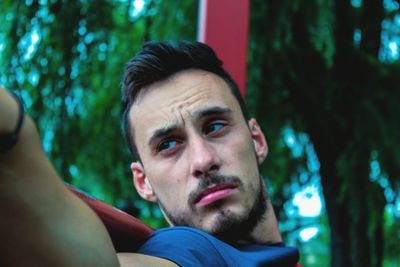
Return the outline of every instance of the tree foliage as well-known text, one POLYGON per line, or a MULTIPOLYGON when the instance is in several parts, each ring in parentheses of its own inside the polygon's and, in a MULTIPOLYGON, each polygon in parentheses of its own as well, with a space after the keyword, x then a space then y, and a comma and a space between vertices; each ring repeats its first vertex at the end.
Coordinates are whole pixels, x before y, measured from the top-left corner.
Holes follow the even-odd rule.
MULTIPOLYGON (((291 220, 285 209, 294 192, 295 185, 304 185, 317 178, 321 180, 326 207, 321 224, 329 223, 322 234, 325 241, 330 240, 331 266, 380 266, 399 261, 400 249, 398 244, 400 225, 387 207, 398 199, 400 169, 400 127, 398 118, 400 98, 400 61, 389 56, 387 44, 394 41, 399 48, 400 25, 399 1, 301 0, 253 0, 251 7, 247 102, 252 114, 260 120, 269 140, 270 152, 262 171, 271 190, 271 197, 281 222, 291 220), (294 155, 284 138, 285 132, 292 131, 301 144, 302 153, 294 155)), ((129 169, 130 158, 119 130, 119 87, 124 65, 134 54, 144 41, 162 39, 195 39, 197 27, 198 1, 142 1, 68 1, 6 0, 0 2, 0 17, 2 24, 0 35, 0 82, 6 87, 20 92, 30 113, 38 124, 45 149, 61 175, 66 181, 112 204, 128 209, 135 209, 141 219, 155 227, 165 225, 160 212, 155 206, 141 200, 132 189, 131 175, 129 169)), ((318 257, 326 251, 309 251, 318 257)), ((314 265, 321 266, 322 259, 314 265)))
POLYGON ((142 7, 135 7, 133 1, 59 1, 2 1, 0 5, 0 14, 3 24, 0 37, 2 48, 0 69, 1 75, 1 83, 6 87, 20 92, 30 113, 38 124, 46 151, 64 180, 110 203, 129 207, 134 201, 141 212, 142 219, 155 226, 162 224, 161 215, 155 207, 140 200, 133 189, 129 166, 130 156, 120 133, 119 116, 120 82, 125 64, 135 53, 144 41, 158 39, 195 39, 197 6, 189 1, 180 2, 146 1, 142 7))
MULTIPOLYGON (((271 140, 279 140, 282 128, 289 124, 297 130, 308 134, 319 159, 321 180, 331 232, 331 266, 381 266, 385 247, 383 230, 385 205, 395 200, 395 192, 399 192, 400 161, 399 148, 400 127, 398 119, 400 94, 400 61, 386 62, 380 60, 382 21, 393 14, 384 10, 383 1, 366 1, 363 5, 353 6, 350 1, 254 1, 252 8, 249 93, 251 97, 264 100, 255 103, 254 110, 258 118, 263 118, 263 126, 270 132, 271 140), (381 173, 375 179, 371 179, 371 159, 379 164, 381 173), (354 40, 355 32, 361 33, 361 40, 354 40), (380 178, 388 182, 384 187, 379 182, 380 178), (385 190, 393 192, 392 196, 385 195, 385 190)), ((276 158, 268 165, 276 166, 279 160, 281 173, 286 176, 304 163, 285 162, 286 154, 277 154, 283 149, 273 145, 271 156, 276 158)), ((275 171, 271 177, 286 180, 275 171)), ((265 173, 275 170, 266 166, 265 173)), ((397 4, 396 15, 400 11, 397 4)))

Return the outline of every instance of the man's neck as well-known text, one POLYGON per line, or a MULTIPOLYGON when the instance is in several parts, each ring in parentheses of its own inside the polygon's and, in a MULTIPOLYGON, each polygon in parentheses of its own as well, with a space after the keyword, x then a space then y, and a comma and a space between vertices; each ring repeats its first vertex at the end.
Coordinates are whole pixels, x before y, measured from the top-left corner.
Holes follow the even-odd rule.
POLYGON ((267 208, 262 220, 259 222, 251 233, 250 236, 253 241, 257 243, 267 244, 278 243, 282 243, 282 238, 278 228, 278 224, 276 216, 270 201, 267 201, 267 208))

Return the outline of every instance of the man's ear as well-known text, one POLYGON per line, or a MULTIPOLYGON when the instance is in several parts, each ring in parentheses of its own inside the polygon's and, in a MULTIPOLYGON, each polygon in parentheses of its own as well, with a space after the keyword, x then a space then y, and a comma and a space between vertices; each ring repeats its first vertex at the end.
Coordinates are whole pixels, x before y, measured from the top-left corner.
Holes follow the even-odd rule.
POLYGON ((146 175, 145 174, 144 169, 142 164, 138 162, 134 162, 132 163, 131 164, 131 169, 133 176, 133 183, 136 189, 140 196, 144 199, 152 202, 156 202, 157 198, 149 181, 146 175))
POLYGON ((249 127, 253 141, 258 163, 260 165, 265 159, 267 155, 268 151, 268 147, 266 139, 259 125, 256 120, 253 118, 248 121, 248 123, 249 127))

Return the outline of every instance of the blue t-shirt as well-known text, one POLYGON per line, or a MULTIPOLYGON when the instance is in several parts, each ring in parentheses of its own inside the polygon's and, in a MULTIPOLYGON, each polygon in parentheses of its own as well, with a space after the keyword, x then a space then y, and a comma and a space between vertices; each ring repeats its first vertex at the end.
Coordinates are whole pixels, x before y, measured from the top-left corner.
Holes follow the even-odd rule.
POLYGON ((189 267, 204 266, 208 267, 217 266, 244 266, 248 267, 257 266, 280 267, 294 267, 300 258, 297 249, 289 247, 279 246, 270 246, 258 244, 235 245, 235 246, 230 245, 204 232, 194 228, 179 226, 158 230, 153 233, 143 246, 139 248, 138 253, 154 256, 170 260, 182 267, 189 267))

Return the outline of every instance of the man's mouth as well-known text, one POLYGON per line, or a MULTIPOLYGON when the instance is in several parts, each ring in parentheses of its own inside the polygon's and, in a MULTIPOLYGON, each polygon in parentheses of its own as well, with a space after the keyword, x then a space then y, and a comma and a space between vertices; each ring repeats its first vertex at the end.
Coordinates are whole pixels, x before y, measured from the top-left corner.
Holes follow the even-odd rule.
POLYGON ((202 191, 200 193, 196 198, 194 202, 195 205, 202 207, 208 205, 217 201, 221 199, 226 198, 230 196, 234 193, 235 193, 237 186, 233 185, 225 184, 221 184, 217 185, 213 184, 202 191))

